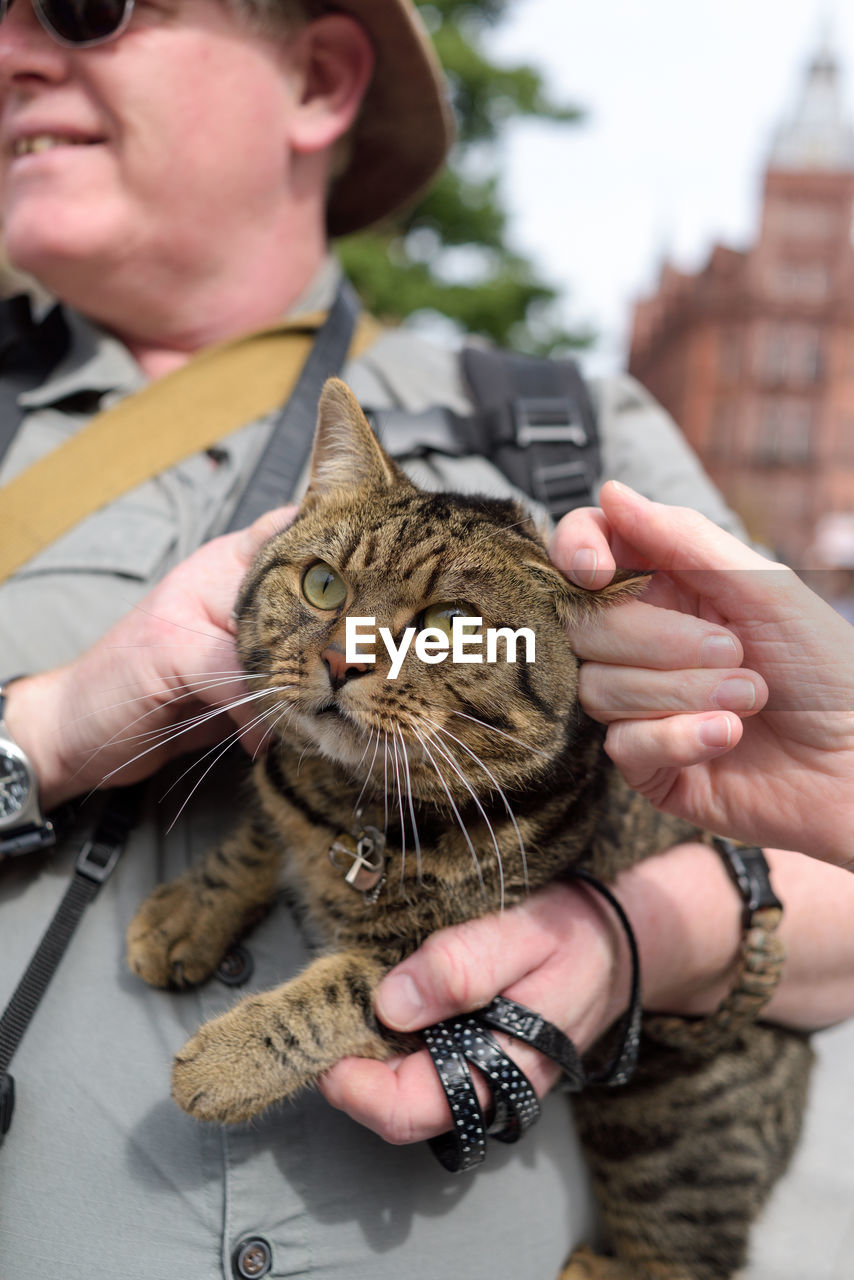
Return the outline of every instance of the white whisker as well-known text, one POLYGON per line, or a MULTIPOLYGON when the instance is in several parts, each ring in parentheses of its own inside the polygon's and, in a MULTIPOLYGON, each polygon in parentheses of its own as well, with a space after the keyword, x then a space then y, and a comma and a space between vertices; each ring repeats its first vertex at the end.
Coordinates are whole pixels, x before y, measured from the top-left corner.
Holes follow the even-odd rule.
POLYGON ((209 632, 180 623, 145 608, 140 604, 136 603, 133 609, 146 616, 169 625, 213 641, 221 647, 233 648, 234 640, 224 641, 220 635, 209 632))
MULTIPOLYGON (((147 755, 206 723, 219 715, 257 700, 271 691, 267 689, 250 693, 221 706, 209 710, 178 726, 171 725, 146 735, 138 735, 144 740, 155 739, 150 745, 129 760, 124 762, 106 774, 99 785, 103 786, 116 774, 136 763, 147 755)), ((92 753, 91 760, 115 740, 123 740, 114 736, 92 753)), ((284 686, 282 690, 291 686, 284 686)))
POLYGON ((387 835, 388 829, 389 812, 388 801, 388 789, 389 785, 388 778, 388 735, 387 731, 383 731, 384 743, 384 783, 383 787, 384 801, 384 831, 387 835))
POLYGON ((412 730, 429 760, 446 794, 450 805, 465 840, 470 850, 481 890, 485 895, 485 885, 479 860, 473 843, 450 790, 424 739, 414 725, 410 725, 412 730))
POLYGON ((523 839, 516 819, 505 793, 492 772, 477 755, 463 742, 450 732, 447 728, 425 718, 426 723, 431 724, 440 732, 458 744, 488 776, 503 803, 515 831, 520 851, 525 892, 529 892, 529 884, 526 852, 523 839))
POLYGON ((358 813, 364 794, 372 775, 378 751, 380 738, 380 730, 378 726, 375 731, 372 729, 367 745, 359 762, 360 766, 364 758, 376 731, 376 741, 372 758, 362 787, 354 806, 354 814, 358 813))
MULTIPOLYGON (((216 675, 212 673, 204 673, 204 677, 192 683, 192 687, 186 688, 187 681, 181 676, 165 677, 166 680, 180 680, 184 691, 149 708, 127 724, 127 728, 148 716, 185 698, 189 698, 210 688, 214 688, 219 684, 239 683, 247 678, 243 671, 230 674, 216 675)), ((100 715, 106 711, 116 710, 142 701, 151 695, 146 691, 133 697, 100 706, 96 709, 72 719, 68 723, 75 724, 100 715)), ((128 687, 139 682, 131 682, 123 686, 115 686, 112 691, 128 687)), ((275 672, 264 673, 273 676, 275 672)))
MULTIPOLYGON (((215 744, 200 756, 196 757, 179 776, 175 778, 163 794, 161 800, 166 798, 171 792, 183 779, 212 755, 235 744, 245 732, 249 731, 265 720, 273 711, 268 708, 242 726, 238 726, 219 742, 215 744)), ((207 769, 183 802, 182 810, 208 771, 207 769)))
POLYGON ((406 850, 405 823, 403 804, 403 800, 396 740, 392 737, 392 746, 394 754, 394 770, 397 783, 398 806, 401 820, 401 867, 400 884, 402 889, 404 881, 406 850))
POLYGON ((396 728, 400 740, 403 762, 407 784, 408 805, 411 819, 416 857, 416 868, 417 882, 421 883, 422 875, 421 848, 415 813, 411 777, 409 767, 408 755, 405 742, 399 724, 396 728))
POLYGON ((449 751, 439 742, 435 735, 427 733, 436 748, 449 763, 471 795, 488 828, 496 854, 496 861, 499 877, 499 909, 503 911, 504 907, 505 891, 503 862, 499 845, 489 818, 477 794, 461 770, 449 751))

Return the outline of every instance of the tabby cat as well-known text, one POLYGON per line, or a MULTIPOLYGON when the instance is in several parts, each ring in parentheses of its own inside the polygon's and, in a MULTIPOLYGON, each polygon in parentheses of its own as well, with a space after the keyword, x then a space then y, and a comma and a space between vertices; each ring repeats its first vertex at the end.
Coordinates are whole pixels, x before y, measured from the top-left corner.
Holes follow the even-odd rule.
MULTIPOLYGON (((237 1123, 292 1094, 346 1054, 384 1059, 400 1049, 372 1016, 372 995, 381 977, 436 929, 513 904, 573 864, 604 878, 689 833, 626 789, 602 750, 602 733, 577 704, 577 666, 564 626, 598 604, 556 572, 528 515, 514 501, 419 491, 383 451, 344 383, 331 381, 322 396, 307 493, 293 525, 267 542, 242 585, 237 606, 239 656, 266 711, 272 744, 254 768, 255 807, 240 827, 178 881, 155 890, 129 928, 129 962, 135 973, 158 987, 202 982, 283 887, 291 892, 322 949, 305 971, 274 991, 249 996, 199 1030, 174 1060, 173 1096, 186 1111, 203 1120, 237 1123), (482 664, 429 663, 409 649, 396 679, 379 640, 374 663, 346 661, 345 618, 372 618, 399 643, 406 626, 448 628, 460 612, 490 627, 532 628, 536 660, 482 664), (359 831, 371 832, 371 857, 357 851, 359 831)), ((760 1024, 709 1062, 647 1041, 633 1084, 580 1096, 577 1119, 617 1258, 601 1259, 582 1249, 568 1263, 561 1280, 725 1280, 743 1261, 749 1224, 791 1152, 799 1127, 809 1051, 801 1038, 760 1024)))

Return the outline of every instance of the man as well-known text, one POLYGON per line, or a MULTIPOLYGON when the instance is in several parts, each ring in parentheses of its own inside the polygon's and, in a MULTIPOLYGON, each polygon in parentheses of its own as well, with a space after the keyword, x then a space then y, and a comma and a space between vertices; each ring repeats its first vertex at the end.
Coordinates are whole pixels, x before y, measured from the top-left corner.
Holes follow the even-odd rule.
MULTIPOLYGON (((336 288, 325 236, 365 225, 413 195, 434 171, 449 141, 443 94, 431 54, 407 0, 308 8, 243 9, 213 0, 172 0, 75 10, 18 0, 0 22, 4 225, 9 258, 64 303, 72 341, 59 366, 20 400, 27 413, 2 463, 4 483, 75 434, 91 415, 182 366, 199 350, 290 315, 328 306, 336 288)), ((198 1126, 168 1100, 169 1059, 202 1020, 230 1005, 230 973, 182 996, 143 988, 124 968, 124 929, 152 885, 176 875, 213 840, 238 804, 240 764, 204 776, 190 799, 171 804, 167 792, 186 764, 160 774, 148 793, 120 868, 88 913, 13 1061, 19 1099, 0 1162, 4 1273, 17 1280, 33 1270, 56 1277, 305 1274, 379 1279, 401 1275, 552 1276, 575 1244, 596 1232, 590 1192, 563 1101, 555 1097, 520 1151, 495 1150, 481 1175, 452 1184, 422 1147, 389 1148, 315 1096, 236 1131, 198 1126)), ((267 526, 194 549, 225 526, 270 430, 261 417, 110 502, 33 556, 0 590, 0 665, 7 732, 31 758, 46 810, 102 781, 128 781, 179 754, 179 742, 143 757, 127 740, 127 723, 146 711, 145 730, 165 728, 187 709, 171 701, 176 684, 199 704, 227 701, 233 669, 228 612, 241 574, 267 526)), ((450 997, 471 1008, 505 985, 588 1045, 624 999, 625 961, 607 921, 578 891, 561 888, 515 915, 494 971, 478 947, 469 966, 444 938, 427 951, 471 984, 450 997), (552 981, 555 967, 569 963, 574 983, 552 981)), ((686 847, 622 885, 644 945, 648 989, 664 1008, 711 1010, 723 993, 739 940, 739 903, 709 852, 686 847), (655 913, 664 893, 683 904, 685 929, 663 944, 655 913), (699 876, 705 896, 703 948, 690 931, 699 876)), ((601 392, 606 471, 621 475, 644 469, 659 497, 695 503, 723 522, 727 514, 665 418, 625 383, 601 392), (667 455, 667 482, 656 483, 657 452, 667 455)), ((328 1095, 395 1141, 410 1141, 448 1126, 429 1066, 419 1054, 400 1065, 342 1064, 329 1080, 328 1095)), ((0 866, 4 999, 10 994, 62 891, 91 812, 84 805, 55 854, 8 858, 0 866)), ((403 335, 387 334, 343 370, 364 404, 421 409, 437 400, 463 410, 467 401, 452 358, 403 335)), ((271 987, 305 962, 306 948, 283 902, 251 937, 252 986, 271 987)), ((435 483, 501 491, 501 477, 480 458, 452 464, 434 454, 420 474, 435 483)), ((383 1016, 400 1022, 390 997, 417 993, 410 969, 390 980, 383 1016)), ((775 1013, 796 1023, 807 1015, 791 981, 775 1013)), ((519 1060, 542 1089, 554 1079, 547 1066, 520 1051, 519 1060)), ((809 923, 797 918, 794 942, 809 951, 809 923)), ((823 883, 798 890, 807 902, 828 892, 823 883)))

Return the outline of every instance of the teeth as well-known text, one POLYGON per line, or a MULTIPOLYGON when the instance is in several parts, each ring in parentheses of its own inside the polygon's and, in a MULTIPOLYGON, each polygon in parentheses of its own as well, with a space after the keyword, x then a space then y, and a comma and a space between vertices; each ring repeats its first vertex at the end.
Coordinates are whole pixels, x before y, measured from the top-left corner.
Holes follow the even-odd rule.
POLYGON ((14 154, 18 156, 41 153, 58 146, 77 145, 86 145, 80 141, 64 136, 49 134, 41 134, 19 139, 14 143, 14 154))

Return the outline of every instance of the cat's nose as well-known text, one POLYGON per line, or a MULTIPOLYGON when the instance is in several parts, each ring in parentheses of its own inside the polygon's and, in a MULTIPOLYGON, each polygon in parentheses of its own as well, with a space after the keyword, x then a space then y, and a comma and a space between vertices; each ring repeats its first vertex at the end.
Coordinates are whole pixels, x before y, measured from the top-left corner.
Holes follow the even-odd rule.
POLYGON ((368 669, 368 663, 348 662, 343 650, 333 643, 321 653, 321 660, 327 668, 331 685, 333 690, 339 689, 344 683, 365 673, 368 669))

